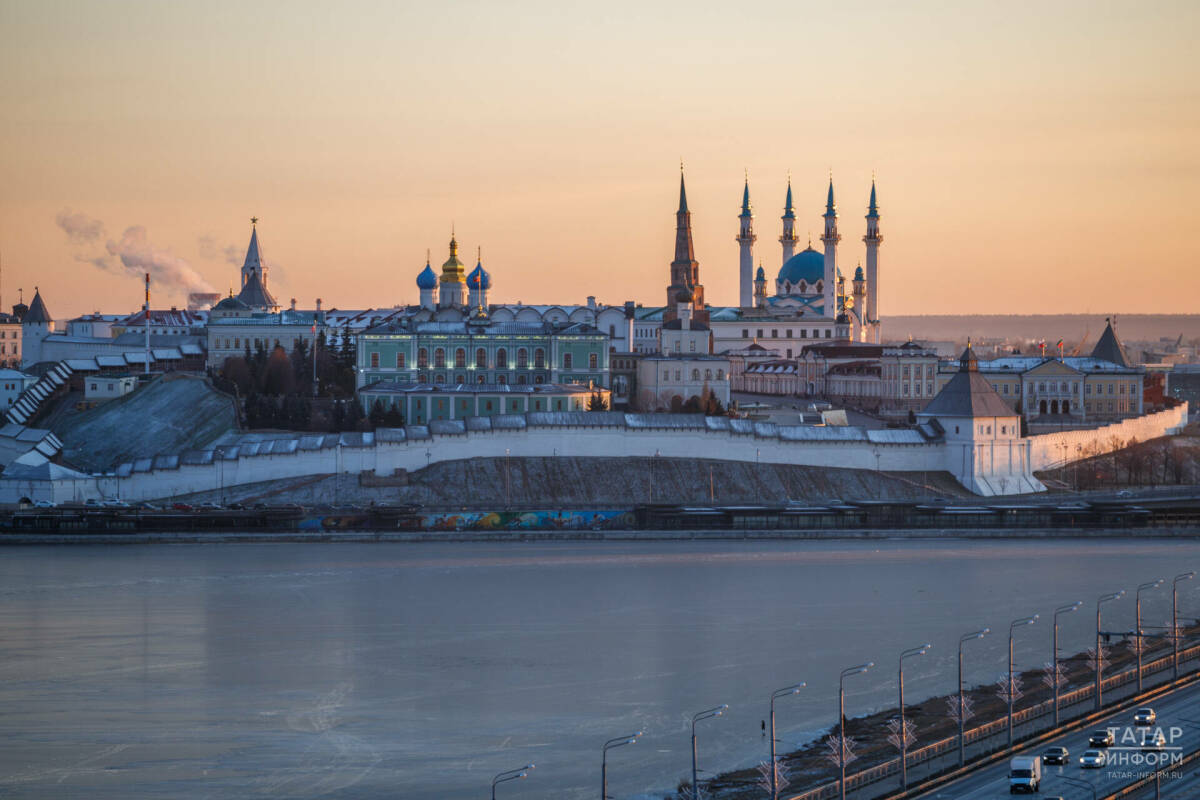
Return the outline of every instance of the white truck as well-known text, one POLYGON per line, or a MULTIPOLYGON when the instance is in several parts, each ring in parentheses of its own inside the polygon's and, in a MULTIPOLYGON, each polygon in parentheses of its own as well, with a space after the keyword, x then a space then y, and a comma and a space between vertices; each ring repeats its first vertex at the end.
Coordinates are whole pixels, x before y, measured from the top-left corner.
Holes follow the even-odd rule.
POLYGON ((1023 792, 1038 793, 1042 774, 1042 761, 1040 756, 1022 756, 1013 758, 1010 763, 1010 776, 1009 781, 1010 793, 1023 792))

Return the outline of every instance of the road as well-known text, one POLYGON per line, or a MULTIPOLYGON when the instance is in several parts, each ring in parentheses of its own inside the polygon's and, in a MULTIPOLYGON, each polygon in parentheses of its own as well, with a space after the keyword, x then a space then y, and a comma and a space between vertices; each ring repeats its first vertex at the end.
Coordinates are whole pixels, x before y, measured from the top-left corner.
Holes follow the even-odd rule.
MULTIPOLYGON (((1070 764, 1066 766, 1044 766, 1039 796, 1043 798, 1058 796, 1071 800, 1090 799, 1090 792, 1059 778, 1065 777, 1084 781, 1095 787, 1097 796, 1102 797, 1153 773, 1153 767, 1147 767, 1137 745, 1141 735, 1132 725, 1132 709, 1111 714, 1102 721, 1018 752, 1018 755, 1038 755, 1051 746, 1065 746, 1070 752, 1070 764), (1111 727, 1116 741, 1115 746, 1108 749, 1110 761, 1108 766, 1097 769, 1082 769, 1078 759, 1088 747, 1087 741, 1090 731, 1111 727)), ((1167 740, 1168 753, 1186 754, 1200 748, 1200 685, 1192 685, 1149 703, 1157 711, 1157 723, 1167 740)), ((1005 758, 920 796, 928 800, 982 800, 1011 797, 1008 786, 1009 759, 1005 758)), ((1162 769, 1180 773, 1183 777, 1163 777, 1162 796, 1195 797, 1197 766, 1193 763, 1180 767, 1164 765, 1162 769)))

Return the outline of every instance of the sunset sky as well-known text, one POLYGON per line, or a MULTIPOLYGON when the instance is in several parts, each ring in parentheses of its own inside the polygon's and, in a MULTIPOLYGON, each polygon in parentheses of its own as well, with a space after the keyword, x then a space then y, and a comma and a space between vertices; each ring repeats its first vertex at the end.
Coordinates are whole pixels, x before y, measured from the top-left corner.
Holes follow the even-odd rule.
MULTIPOLYGON (((772 278, 780 265, 779 222, 787 172, 792 171, 800 235, 819 232, 827 175, 832 168, 841 219, 841 265, 848 275, 859 260, 871 174, 877 172, 884 241, 881 253, 881 313, 1195 312, 1200 294, 1196 201, 1200 180, 1200 96, 1194 50, 1200 2, 803 3, 529 2, 73 2, 0 0, 0 247, 5 307, 39 283, 56 319, 90 311, 127 312, 140 304, 139 264, 152 261, 224 292, 234 281, 254 214, 277 298, 349 309, 417 302, 414 279, 431 248, 435 267, 444 260, 452 223, 469 262, 479 245, 493 278, 492 302, 662 302, 671 257, 680 158, 685 164, 702 281, 711 304, 736 304, 737 219, 744 169, 749 171, 759 239, 755 254, 772 278)), ((161 286, 155 306, 184 301, 161 286)))

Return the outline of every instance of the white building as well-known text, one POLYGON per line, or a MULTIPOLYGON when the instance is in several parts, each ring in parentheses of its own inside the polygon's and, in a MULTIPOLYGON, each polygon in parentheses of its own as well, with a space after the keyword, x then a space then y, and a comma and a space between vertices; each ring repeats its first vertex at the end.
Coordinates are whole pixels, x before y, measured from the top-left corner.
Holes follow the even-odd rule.
POLYGON ((30 366, 45 360, 42 353, 42 342, 55 331, 55 324, 43 301, 39 289, 35 286, 35 295, 28 309, 21 320, 21 346, 22 366, 30 366))
POLYGON ((85 400, 93 401, 98 400, 102 401, 122 397, 134 391, 137 387, 137 376, 127 375, 96 374, 87 376, 84 380, 84 394, 85 400))
POLYGON ((12 406, 24 390, 36 382, 37 378, 17 370, 4 368, 0 370, 0 409, 6 410, 12 406))

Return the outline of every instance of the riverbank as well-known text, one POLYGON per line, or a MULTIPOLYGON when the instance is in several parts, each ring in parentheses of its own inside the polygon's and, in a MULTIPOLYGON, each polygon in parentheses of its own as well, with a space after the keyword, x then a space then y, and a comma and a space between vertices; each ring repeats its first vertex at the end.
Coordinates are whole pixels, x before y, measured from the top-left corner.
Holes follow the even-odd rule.
POLYGON ((500 531, 465 530, 459 531, 370 531, 262 532, 149 532, 127 533, 0 533, 0 545, 85 545, 277 543, 457 543, 635 541, 800 541, 927 540, 1088 540, 1096 539, 1183 540, 1200 539, 1200 527, 1146 529, 1133 532, 1126 528, 1028 530, 1005 528, 983 529, 885 529, 780 531, 744 530, 534 530, 500 531))

